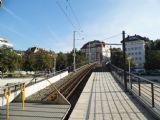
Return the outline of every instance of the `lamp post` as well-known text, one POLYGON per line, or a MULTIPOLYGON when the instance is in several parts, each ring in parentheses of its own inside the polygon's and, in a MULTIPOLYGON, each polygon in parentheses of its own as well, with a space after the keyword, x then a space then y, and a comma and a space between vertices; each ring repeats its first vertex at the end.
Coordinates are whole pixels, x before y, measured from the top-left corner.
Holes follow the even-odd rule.
POLYGON ((55 54, 54 61, 54 76, 56 73, 56 62, 57 54, 55 54))
POLYGON ((130 71, 131 65, 131 61, 132 57, 128 57, 127 59, 128 61, 128 65, 129 77, 129 82, 131 83, 130 79, 130 75, 131 69, 130 71))

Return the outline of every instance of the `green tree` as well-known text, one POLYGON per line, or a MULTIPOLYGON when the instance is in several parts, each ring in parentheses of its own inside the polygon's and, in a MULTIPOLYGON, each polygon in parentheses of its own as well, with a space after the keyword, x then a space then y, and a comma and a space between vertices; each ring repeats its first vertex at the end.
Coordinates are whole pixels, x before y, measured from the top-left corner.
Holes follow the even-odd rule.
POLYGON ((160 50, 160 39, 158 39, 154 41, 154 50, 160 50))
POLYGON ((160 69, 160 59, 159 61, 160 55, 160 39, 158 39, 154 41, 152 40, 151 40, 146 44, 145 55, 145 61, 146 59, 145 65, 145 69, 149 70, 153 70, 160 69))
POLYGON ((25 56, 23 56, 24 62, 23 69, 27 71, 36 71, 51 70, 53 68, 54 62, 54 54, 52 52, 44 51, 45 50, 34 53, 33 52, 29 52, 23 55, 25 56))
MULTIPOLYGON (((81 52, 76 50, 76 64, 79 66, 85 63, 86 63, 86 59, 84 55, 83 56, 81 52)), ((67 66, 73 66, 73 51, 71 51, 71 52, 66 54, 67 56, 67 66)))
POLYGON ((147 52, 146 60, 145 64, 145 68, 148 70, 153 70, 160 69, 160 50, 149 50, 151 51, 147 52))
POLYGON ((2 72, 2 76, 3 78, 3 74, 8 71, 13 72, 15 70, 20 69, 21 65, 21 56, 20 56, 11 48, 3 47, 1 48, 0 49, 0 71, 2 72))
POLYGON ((56 68, 57 70, 61 70, 66 68, 67 66, 67 55, 61 52, 57 54, 57 57, 56 62, 57 60, 56 68))
POLYGON ((76 54, 76 62, 78 66, 80 66, 84 64, 85 62, 86 64, 87 59, 86 61, 85 55, 84 57, 80 51, 77 51, 76 54))
MULTIPOLYGON (((119 48, 112 48, 111 51, 111 63, 120 68, 123 68, 124 67, 123 58, 123 51, 119 48)), ((128 62, 127 58, 130 56, 126 55, 126 60, 125 59, 127 68, 129 65, 128 66, 128 62)), ((131 64, 130 62, 132 68, 133 67, 134 67, 133 59, 131 59, 131 64)))

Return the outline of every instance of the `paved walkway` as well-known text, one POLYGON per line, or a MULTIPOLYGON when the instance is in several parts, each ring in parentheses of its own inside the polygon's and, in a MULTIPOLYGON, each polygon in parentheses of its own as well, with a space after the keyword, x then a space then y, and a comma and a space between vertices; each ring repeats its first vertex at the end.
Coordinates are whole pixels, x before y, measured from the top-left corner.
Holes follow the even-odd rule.
MULTIPOLYGON (((33 103, 26 103, 25 110, 22 110, 22 106, 21 103, 11 103, 10 106, 10 119, 8 120, 62 120, 65 115, 67 112, 70 106, 68 105, 59 105, 49 104, 33 103)), ((6 106, 2 106, 4 107, 0 107, 0 120, 6 120, 6 106)))
POLYGON ((84 119, 88 120, 154 120, 146 110, 130 95, 125 93, 114 79, 109 72, 93 72, 86 85, 70 117, 70 120, 80 120, 84 119))

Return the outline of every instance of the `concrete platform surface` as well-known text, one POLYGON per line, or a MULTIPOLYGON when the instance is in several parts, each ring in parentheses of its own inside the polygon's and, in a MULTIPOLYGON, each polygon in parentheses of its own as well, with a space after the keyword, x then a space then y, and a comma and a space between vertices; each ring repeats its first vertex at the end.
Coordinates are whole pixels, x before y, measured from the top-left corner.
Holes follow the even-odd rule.
MULTIPOLYGON (((49 104, 33 103, 26 103, 26 106, 24 111, 23 112, 21 103, 11 103, 10 106, 10 119, 8 120, 62 120, 63 116, 64 117, 68 110, 70 106, 68 105, 57 105, 49 104)), ((6 106, 2 107, 0 107, 0 120, 6 120, 6 106)))
POLYGON ((93 72, 86 85, 69 119, 70 120, 119 120, 154 120, 154 119, 150 114, 150 113, 143 108, 131 95, 125 93, 119 85, 114 79, 110 73, 111 72, 93 72))

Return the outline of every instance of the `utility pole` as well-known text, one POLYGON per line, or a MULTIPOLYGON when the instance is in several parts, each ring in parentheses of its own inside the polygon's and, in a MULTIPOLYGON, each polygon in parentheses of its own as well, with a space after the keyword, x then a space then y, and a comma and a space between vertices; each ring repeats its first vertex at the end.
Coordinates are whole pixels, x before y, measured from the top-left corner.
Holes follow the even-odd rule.
POLYGON ((73 70, 75 71, 76 67, 76 63, 75 59, 76 55, 75 50, 75 35, 76 31, 73 31, 73 68, 74 66, 73 70))
POLYGON ((126 71, 126 52, 125 39, 125 31, 122 31, 122 38, 123 40, 122 41, 123 45, 122 43, 123 53, 123 64, 124 74, 123 72, 124 76, 124 89, 126 93, 127 91, 127 84, 126 71))
POLYGON ((89 55, 89 65, 90 63, 91 58, 90 55, 91 57, 90 46, 90 41, 89 44, 89 51, 88 49, 89 55))

